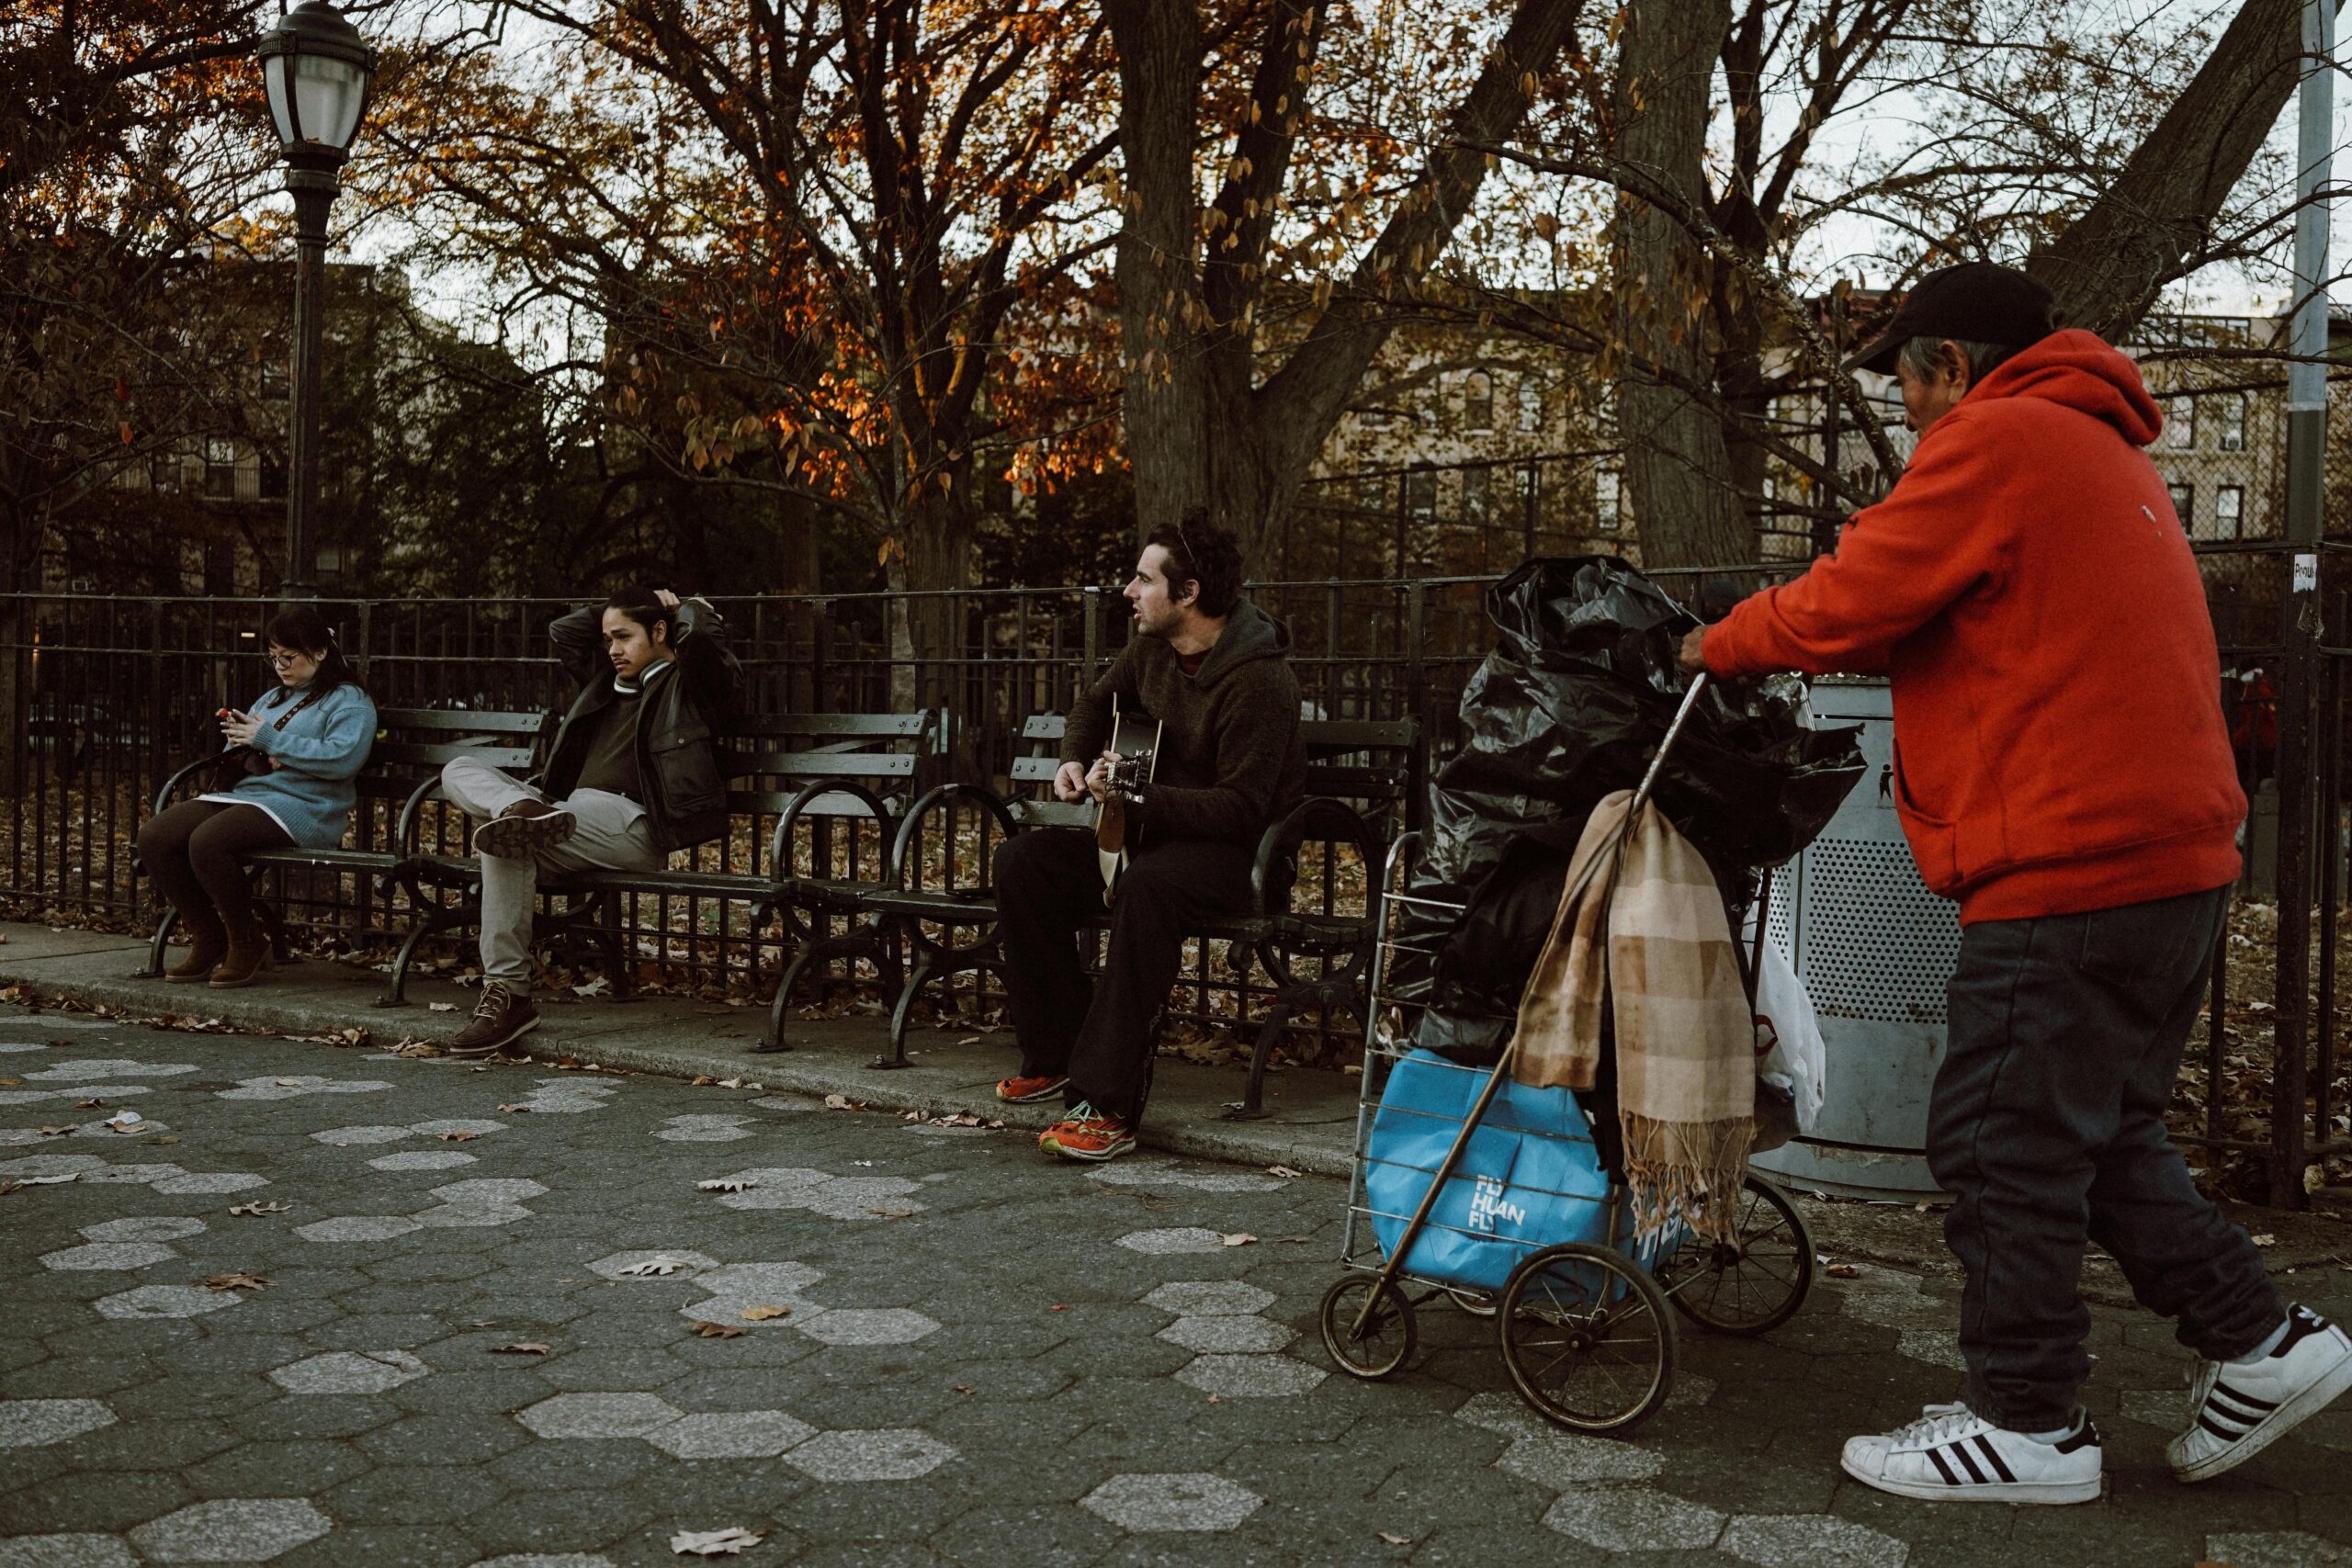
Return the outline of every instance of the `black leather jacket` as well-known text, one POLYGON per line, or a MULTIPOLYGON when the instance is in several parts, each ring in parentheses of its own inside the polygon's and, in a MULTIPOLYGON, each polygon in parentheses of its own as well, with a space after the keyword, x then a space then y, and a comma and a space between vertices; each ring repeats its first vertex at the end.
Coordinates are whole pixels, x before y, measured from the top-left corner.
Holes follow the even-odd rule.
MULTIPOLYGON (((677 667, 648 687, 640 707, 636 742, 638 770, 653 840, 665 853, 724 836, 728 824, 725 777, 716 742, 734 701, 741 666, 726 647, 724 619, 703 600, 683 599, 673 623, 677 667)), ((616 700, 611 666, 601 636, 602 604, 570 612, 548 626, 553 655, 581 683, 581 691, 560 721, 544 772, 543 789, 549 799, 560 800, 575 787, 600 715, 616 700)))

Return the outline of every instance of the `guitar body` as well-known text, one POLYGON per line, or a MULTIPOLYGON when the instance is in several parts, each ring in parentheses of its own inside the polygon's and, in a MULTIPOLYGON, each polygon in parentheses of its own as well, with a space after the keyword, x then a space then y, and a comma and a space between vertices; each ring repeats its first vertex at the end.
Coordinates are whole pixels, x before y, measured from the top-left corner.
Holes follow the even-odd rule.
POLYGON ((1137 712, 1121 712, 1114 697, 1114 727, 1108 748, 1118 760, 1112 767, 1106 796, 1097 807, 1095 835, 1107 906, 1127 863, 1127 802, 1139 798, 1153 779, 1163 731, 1161 723, 1137 712))

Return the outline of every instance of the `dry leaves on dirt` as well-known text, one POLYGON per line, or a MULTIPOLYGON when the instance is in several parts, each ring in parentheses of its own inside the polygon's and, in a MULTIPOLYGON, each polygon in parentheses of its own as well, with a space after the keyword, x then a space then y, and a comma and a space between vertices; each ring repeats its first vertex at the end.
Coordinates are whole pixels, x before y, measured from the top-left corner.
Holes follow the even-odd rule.
POLYGON ((288 1203, 254 1201, 232 1206, 227 1213, 232 1216, 259 1216, 288 1212, 292 1206, 288 1203))
POLYGON ((208 1288, 217 1291, 256 1290, 267 1288, 273 1281, 264 1276, 247 1271, 232 1271, 217 1274, 207 1279, 205 1282, 208 1288))
POLYGON ((731 1527, 724 1529, 709 1531, 680 1531, 670 1537, 670 1546, 674 1554, 707 1556, 739 1554, 750 1547, 759 1544, 764 1538, 763 1533, 731 1527))

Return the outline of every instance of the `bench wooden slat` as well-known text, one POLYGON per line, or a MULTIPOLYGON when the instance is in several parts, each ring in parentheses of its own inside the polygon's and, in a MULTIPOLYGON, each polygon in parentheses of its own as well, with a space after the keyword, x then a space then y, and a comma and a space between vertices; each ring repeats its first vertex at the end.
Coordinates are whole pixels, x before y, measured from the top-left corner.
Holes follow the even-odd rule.
POLYGON ((544 724, 544 716, 537 713, 443 709, 379 708, 378 716, 379 730, 409 729, 492 734, 537 734, 544 724))
POLYGON ((814 778, 911 778, 920 760, 911 753, 843 752, 797 752, 743 753, 733 759, 732 770, 741 774, 797 775, 814 778))
POLYGON ((469 758, 497 768, 529 768, 535 756, 531 748, 457 743, 422 743, 394 740, 379 740, 370 753, 370 768, 392 764, 435 768, 459 758, 469 758))
POLYGON ((932 730, 935 717, 930 709, 910 714, 809 714, 744 716, 729 723, 722 733, 730 738, 752 738, 780 735, 836 736, 866 739, 919 738, 932 730))

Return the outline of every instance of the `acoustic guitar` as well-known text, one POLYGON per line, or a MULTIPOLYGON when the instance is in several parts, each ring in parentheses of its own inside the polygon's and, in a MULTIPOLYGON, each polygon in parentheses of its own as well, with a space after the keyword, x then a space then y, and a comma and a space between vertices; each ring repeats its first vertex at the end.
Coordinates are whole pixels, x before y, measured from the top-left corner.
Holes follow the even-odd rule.
POLYGON ((1163 730, 1161 723, 1137 712, 1121 713, 1115 694, 1113 699, 1113 729, 1108 749, 1116 758, 1108 770, 1104 797, 1097 805, 1095 836, 1107 907, 1127 863, 1127 804, 1142 802, 1147 786, 1152 782, 1163 730))

